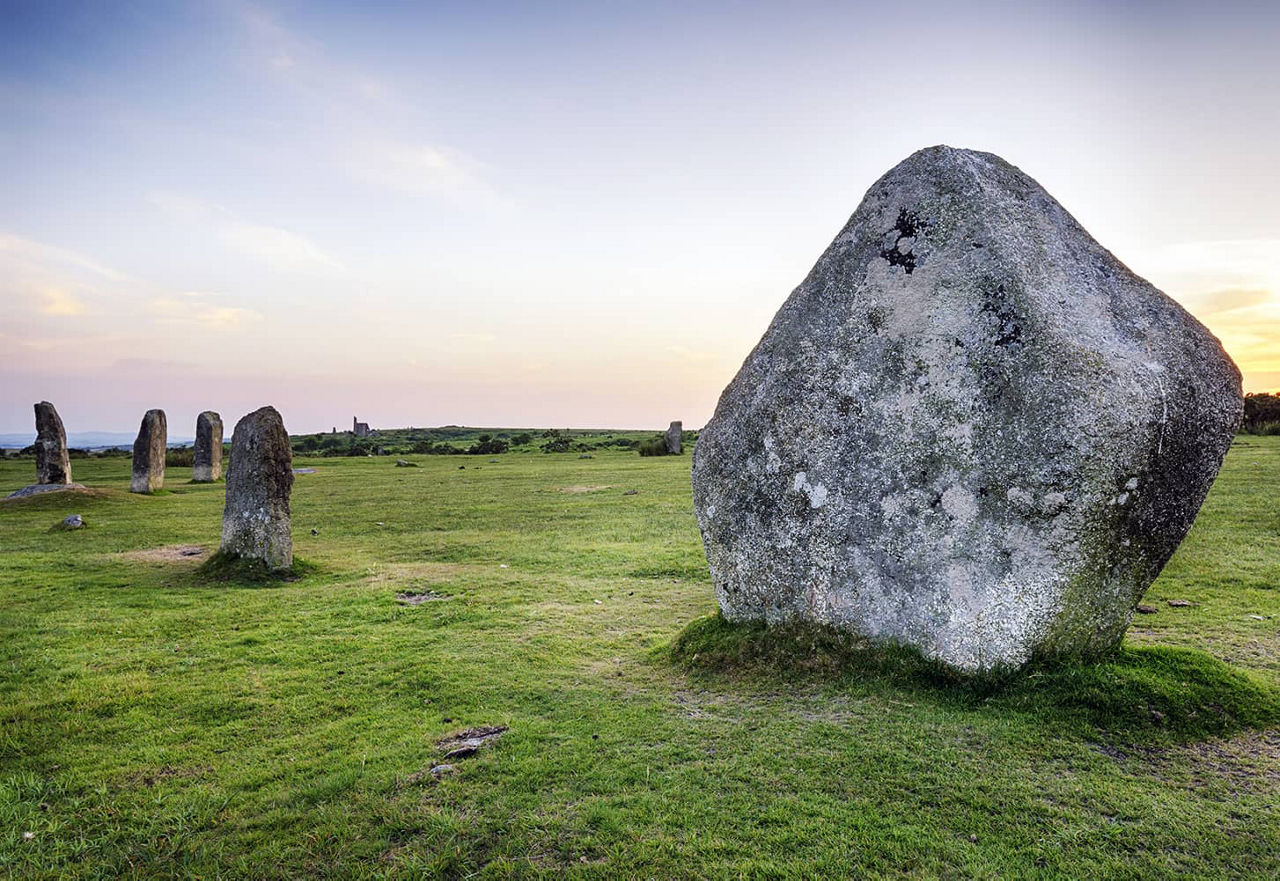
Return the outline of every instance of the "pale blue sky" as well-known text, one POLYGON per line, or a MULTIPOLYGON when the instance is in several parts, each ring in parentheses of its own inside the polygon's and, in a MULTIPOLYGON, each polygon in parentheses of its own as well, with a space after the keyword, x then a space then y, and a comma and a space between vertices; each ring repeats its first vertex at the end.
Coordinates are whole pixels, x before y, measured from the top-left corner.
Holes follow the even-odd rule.
POLYGON ((32 401, 54 400, 70 430, 131 430, 147 407, 165 407, 176 435, 201 409, 216 408, 229 420, 265 402, 279 406, 293 432, 343 426, 355 414, 377 426, 441 424, 619 426, 699 425, 773 314, 880 174, 917 148, 940 143, 996 151, 1040 180, 1104 245, 1189 307, 1223 338, 1255 389, 1280 387, 1280 100, 1280 9, 1265 3, 424 3, 0 3, 0 431, 30 430, 32 401))

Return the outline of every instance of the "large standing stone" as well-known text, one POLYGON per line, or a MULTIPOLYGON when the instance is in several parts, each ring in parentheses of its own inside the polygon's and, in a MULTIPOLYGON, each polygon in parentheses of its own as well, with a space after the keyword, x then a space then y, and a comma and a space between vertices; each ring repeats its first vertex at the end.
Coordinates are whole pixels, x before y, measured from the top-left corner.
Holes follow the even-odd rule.
POLYGON ((37 477, 36 485, 68 485, 72 483, 70 463, 64 426, 54 406, 45 400, 34 405, 37 436, 35 445, 37 477))
POLYGON ((286 569, 292 565, 290 498, 293 481, 291 444, 280 415, 273 407, 267 406, 246 415, 234 427, 226 485, 226 499, 223 517, 221 551, 230 555, 264 561, 269 569, 286 569))
POLYGON ((193 481, 200 483, 217 481, 221 477, 222 471, 223 437, 223 425, 220 415, 213 411, 203 411, 197 418, 193 457, 193 481))
POLYGON ((721 610, 728 619, 807 620, 826 623, 879 641, 901 643, 966 672, 1014 667, 1037 655, 1098 653, 1118 645, 1139 600, 1189 530, 1241 418, 1240 374, 1215 337, 1180 306, 1117 261, 1029 176, 994 155, 936 146, 914 154, 875 183, 854 215, 786 303, 723 395, 693 454, 695 505, 721 610))
POLYGON ((682 453, 682 421, 673 421, 665 433, 664 438, 667 453, 677 455, 682 453))
POLYGON ((167 420, 164 411, 160 409, 147 410, 142 420, 139 432, 133 446, 132 473, 130 491, 136 493, 151 493, 163 487, 167 446, 167 420))

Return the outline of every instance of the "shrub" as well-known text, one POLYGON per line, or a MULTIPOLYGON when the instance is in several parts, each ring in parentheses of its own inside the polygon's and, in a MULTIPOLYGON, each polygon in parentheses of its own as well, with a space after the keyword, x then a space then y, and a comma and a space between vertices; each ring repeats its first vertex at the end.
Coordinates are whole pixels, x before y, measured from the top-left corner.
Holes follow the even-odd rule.
POLYGON ((166 449, 165 463, 166 467, 192 467, 194 460, 194 449, 186 447, 179 447, 166 449))
POLYGON ((475 455, 492 455, 506 452, 508 448, 507 442, 500 440, 496 440, 488 435, 481 435, 478 443, 472 445, 466 452, 475 455))
POLYGON ((1280 423, 1280 394, 1247 394, 1244 399, 1244 411, 1241 429, 1242 433, 1259 434, 1271 434, 1280 433, 1280 429, 1273 427, 1280 423))
POLYGON ((645 440, 638 443, 638 449, 639 455, 643 457, 656 456, 664 456, 669 454, 667 448, 664 436, 656 436, 645 440))
POLYGON ((520 433, 510 437, 510 442, 512 446, 523 446, 532 442, 532 436, 527 433, 520 433))
POLYGON ((561 453, 569 451, 571 444, 569 438, 560 436, 556 435, 552 439, 540 446, 544 453, 561 453))

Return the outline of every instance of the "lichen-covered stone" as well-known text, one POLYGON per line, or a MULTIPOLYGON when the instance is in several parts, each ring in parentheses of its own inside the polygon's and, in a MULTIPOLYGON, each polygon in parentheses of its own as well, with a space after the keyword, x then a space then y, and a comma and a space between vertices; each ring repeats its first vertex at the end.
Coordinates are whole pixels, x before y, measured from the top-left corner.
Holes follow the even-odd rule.
POLYGON ((37 435, 35 447, 37 477, 36 485, 72 484, 71 470, 64 426, 54 406, 45 400, 34 405, 37 435))
POLYGON ((132 469, 130 491, 134 493, 152 493, 163 486, 167 445, 167 420, 164 411, 160 409, 147 410, 143 418, 138 435, 133 446, 132 469))
POLYGON ((677 455, 682 453, 682 421, 673 421, 665 433, 664 438, 667 453, 677 455))
POLYGON ((213 411, 203 411, 197 418, 193 455, 193 482, 201 483, 217 481, 221 477, 222 471, 223 437, 223 425, 220 415, 213 411))
POLYGON ((267 405, 241 418, 234 428, 226 480, 226 499, 224 508, 221 547, 223 553, 241 558, 262 560, 271 569, 288 569, 293 563, 291 532, 290 496, 293 480, 291 444, 280 415, 273 407, 267 405))
POLYGON ((1096 654, 1118 645, 1139 600, 1189 530, 1241 418, 1240 374, 1215 337, 1180 306, 1117 261, 1029 176, 994 155, 937 146, 914 154, 883 177, 779 313, 722 397, 693 452, 694 501, 720 606, 729 620, 809 620, 918 650, 964 672, 1016 667, 1035 655, 1096 654))

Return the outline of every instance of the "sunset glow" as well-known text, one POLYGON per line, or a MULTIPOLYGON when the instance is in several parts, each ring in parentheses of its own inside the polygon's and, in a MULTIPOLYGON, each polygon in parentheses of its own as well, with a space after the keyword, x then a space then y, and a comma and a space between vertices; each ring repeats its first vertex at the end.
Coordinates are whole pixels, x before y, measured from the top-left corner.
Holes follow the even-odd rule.
POLYGON ((178 435, 206 408, 232 416, 274 402, 294 432, 325 430, 357 416, 375 426, 440 425, 661 427, 674 418, 699 427, 775 312, 880 174, 917 148, 939 143, 997 152, 1039 180, 1101 243, 1209 325, 1244 371, 1246 392, 1280 389, 1280 183, 1274 167, 1280 135, 1280 12, 1266 4, 1170 4, 1155 21, 1147 3, 917 4, 907 25, 883 4, 453 4, 393 5, 210 2, 203 4, 16 4, 0 32, 0 352, 0 431, 31 431, 33 401, 54 400, 69 430, 132 430, 147 407, 164 407, 178 435))

